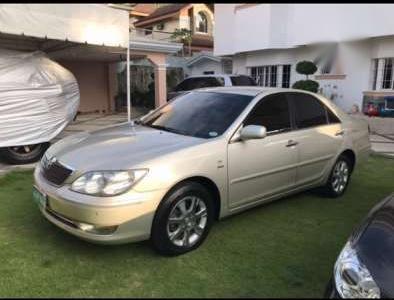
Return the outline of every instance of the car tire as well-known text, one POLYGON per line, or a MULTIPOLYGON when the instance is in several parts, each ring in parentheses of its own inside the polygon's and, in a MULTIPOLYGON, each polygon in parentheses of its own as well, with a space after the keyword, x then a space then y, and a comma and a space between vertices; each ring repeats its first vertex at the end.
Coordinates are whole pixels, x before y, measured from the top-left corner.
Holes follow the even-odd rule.
POLYGON ((25 164, 35 162, 39 160, 45 152, 49 146, 49 143, 41 143, 39 144, 20 146, 1 148, 0 151, 0 156, 7 162, 11 164, 25 164))
POLYGON ((330 175, 324 188, 324 192, 329 196, 334 198, 342 196, 346 190, 349 183, 352 171, 352 163, 350 159, 345 155, 340 155, 333 167, 330 173, 330 175))
POLYGON ((157 209, 152 226, 151 235, 151 241, 155 250, 160 254, 172 256, 186 253, 199 247, 203 242, 207 236, 214 220, 214 209, 213 198, 211 194, 202 184, 195 182, 185 182, 176 187, 167 194, 157 209))

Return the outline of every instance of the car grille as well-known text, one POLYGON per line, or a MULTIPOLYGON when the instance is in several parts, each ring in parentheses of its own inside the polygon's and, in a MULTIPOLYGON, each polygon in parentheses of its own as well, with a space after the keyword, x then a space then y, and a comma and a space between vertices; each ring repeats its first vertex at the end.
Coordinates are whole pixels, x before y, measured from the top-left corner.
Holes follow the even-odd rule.
POLYGON ((45 155, 41 164, 42 168, 42 176, 50 182, 56 185, 61 185, 69 176, 72 172, 72 170, 64 166, 60 163, 57 161, 51 162, 49 162, 45 155))

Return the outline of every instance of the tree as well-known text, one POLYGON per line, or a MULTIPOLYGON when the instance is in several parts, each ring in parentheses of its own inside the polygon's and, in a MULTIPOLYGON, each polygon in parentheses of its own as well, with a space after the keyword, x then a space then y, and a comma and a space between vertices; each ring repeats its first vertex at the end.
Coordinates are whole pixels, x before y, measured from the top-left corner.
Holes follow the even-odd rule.
POLYGON ((313 74, 317 71, 317 67, 316 66, 313 62, 309 61, 302 61, 298 63, 297 62, 296 69, 297 73, 301 74, 306 75, 306 79, 308 80, 308 75, 312 75, 313 74))
MULTIPOLYGON (((184 44, 187 44, 188 46, 189 51, 189 55, 191 55, 191 49, 192 35, 192 31, 185 28, 181 28, 181 29, 176 28, 174 32, 172 33, 171 38, 171 39, 180 41, 184 44)), ((183 48, 182 51, 183 53, 183 48)))
POLYGON ((306 80, 300 80, 294 83, 292 87, 296 89, 299 89, 313 92, 317 92, 319 87, 319 83, 313 80, 309 80, 308 76, 313 74, 317 71, 317 67, 316 66, 313 62, 309 61, 302 61, 297 63, 296 68, 296 72, 303 75, 306 75, 306 80))

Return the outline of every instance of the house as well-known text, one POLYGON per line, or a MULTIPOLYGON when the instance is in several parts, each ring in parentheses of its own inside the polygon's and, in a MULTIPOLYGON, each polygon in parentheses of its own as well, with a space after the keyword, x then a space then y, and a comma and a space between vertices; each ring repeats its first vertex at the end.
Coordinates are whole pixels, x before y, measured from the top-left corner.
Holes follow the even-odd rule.
POLYGON ((141 16, 141 10, 146 12, 151 11, 154 6, 145 4, 138 4, 133 10, 137 12, 130 14, 135 19, 139 19, 132 24, 139 34, 156 39, 167 40, 171 38, 171 34, 177 29, 186 29, 191 30, 192 36, 190 47, 186 46, 187 50, 186 53, 193 53, 203 51, 213 51, 214 15, 211 6, 203 4, 179 3, 177 4, 156 4, 157 8, 147 16, 141 16))
POLYGON ((371 99, 381 99, 386 96, 394 95, 394 76, 393 72, 394 54, 394 4, 287 4, 215 4, 215 37, 214 55, 233 58, 233 73, 252 75, 260 85, 274 87, 291 87, 296 80, 304 79, 304 75, 297 74, 295 70, 296 63, 303 60, 314 61, 319 70, 310 77, 320 83, 320 92, 346 110, 350 110, 353 104, 357 104, 360 108, 371 99))
POLYGON ((214 56, 212 52, 201 51, 197 53, 186 61, 187 71, 187 75, 193 76, 194 75, 222 74, 232 74, 232 62, 231 58, 225 57, 214 56))
MULTIPOLYGON (((118 88, 117 75, 120 63, 127 61, 127 50, 129 47, 131 57, 145 57, 151 60, 155 70, 155 105, 166 102, 166 78, 165 73, 166 67, 165 60, 168 53, 177 53, 183 45, 170 42, 139 39, 129 39, 129 14, 127 10, 117 9, 106 4, 0 4, 0 48, 23 51, 42 51, 72 72, 76 78, 80 89, 80 103, 79 112, 84 113, 96 112, 105 113, 123 109, 126 107, 119 107, 117 100, 118 88)), ((123 101, 123 105, 127 107, 127 102, 123 101)))

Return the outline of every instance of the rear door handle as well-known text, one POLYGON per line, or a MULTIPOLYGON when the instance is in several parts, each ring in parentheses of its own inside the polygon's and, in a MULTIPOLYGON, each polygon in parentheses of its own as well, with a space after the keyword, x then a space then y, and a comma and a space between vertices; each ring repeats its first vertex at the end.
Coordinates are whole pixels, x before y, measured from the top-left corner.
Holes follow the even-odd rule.
POLYGON ((298 142, 293 140, 289 140, 286 146, 286 147, 290 147, 298 145, 298 142))
POLYGON ((335 136, 343 136, 345 132, 344 130, 341 130, 337 132, 336 131, 335 136))

